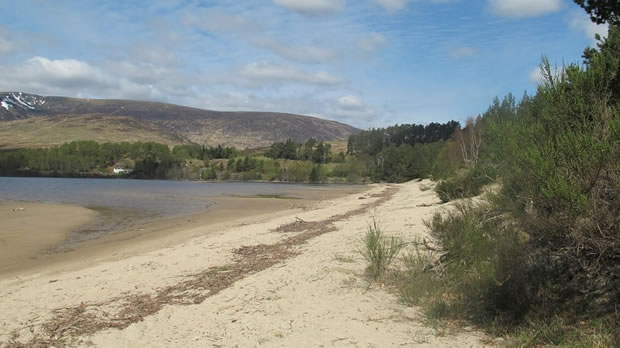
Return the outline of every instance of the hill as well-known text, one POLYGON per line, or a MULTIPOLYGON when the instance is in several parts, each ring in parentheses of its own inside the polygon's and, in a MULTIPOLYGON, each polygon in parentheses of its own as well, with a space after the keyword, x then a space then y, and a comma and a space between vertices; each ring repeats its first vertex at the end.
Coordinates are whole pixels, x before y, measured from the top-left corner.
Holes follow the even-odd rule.
POLYGON ((230 112, 207 110, 164 103, 143 101, 69 98, 65 97, 49 97, 19 92, 0 92, 0 148, 53 145, 75 140, 122 141, 153 141, 170 144, 194 142, 200 144, 215 145, 219 144, 244 148, 267 146, 276 141, 283 141, 289 138, 301 143, 311 137, 324 141, 342 140, 359 130, 346 124, 314 117, 286 113, 266 112, 230 112))

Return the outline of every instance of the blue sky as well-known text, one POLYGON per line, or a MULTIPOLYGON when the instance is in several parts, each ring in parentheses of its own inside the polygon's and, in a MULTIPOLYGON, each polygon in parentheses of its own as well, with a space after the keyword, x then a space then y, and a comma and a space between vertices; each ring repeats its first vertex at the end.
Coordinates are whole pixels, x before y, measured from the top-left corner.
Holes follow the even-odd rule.
POLYGON ((153 100, 217 110, 260 110, 298 113, 341 121, 363 128, 401 123, 424 123, 454 119, 462 121, 485 110, 494 97, 512 92, 519 97, 525 91, 534 92, 538 78, 537 67, 543 54, 556 64, 580 62, 583 49, 594 44, 594 32, 605 33, 607 28, 592 24, 583 10, 569 0, 258 0, 203 1, 181 0, 117 1, 50 1, 8 0, 0 25, 0 91, 21 91, 46 95, 153 100))

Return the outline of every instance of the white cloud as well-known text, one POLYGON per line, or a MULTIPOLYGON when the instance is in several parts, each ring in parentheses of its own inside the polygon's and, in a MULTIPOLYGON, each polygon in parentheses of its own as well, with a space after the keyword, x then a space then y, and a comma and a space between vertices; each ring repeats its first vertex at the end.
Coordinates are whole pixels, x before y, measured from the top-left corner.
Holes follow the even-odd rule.
POLYGON ((2 67, 0 71, 7 81, 45 85, 56 85, 60 88, 70 88, 74 86, 82 85, 86 83, 93 86, 106 86, 111 84, 111 80, 105 73, 83 61, 72 59, 67 59, 51 60, 44 57, 37 56, 27 60, 23 64, 12 67, 2 67))
POLYGON ((539 67, 530 71, 529 76, 530 81, 536 84, 536 85, 540 85, 543 84, 544 80, 544 78, 539 67))
POLYGON ((401 9, 405 7, 408 1, 409 0, 374 0, 375 2, 386 10, 389 11, 396 11, 401 9))
POLYGON ((357 47, 361 50, 365 52, 371 53, 376 51, 386 45, 386 39, 381 33, 372 32, 357 40, 357 47))
POLYGON ((326 72, 320 72, 312 73, 295 69, 278 64, 267 62, 257 62, 246 65, 240 70, 240 75, 245 78, 256 81, 270 81, 293 82, 321 85, 337 85, 343 83, 343 79, 326 72))
POLYGON ((4 77, 0 81, 0 90, 6 90, 21 91, 46 95, 64 95, 69 96, 156 100, 166 100, 169 96, 181 93, 188 93, 187 88, 173 79, 168 79, 171 75, 156 67, 127 62, 112 62, 99 67, 84 61, 73 59, 58 59, 54 60, 43 57, 37 56, 17 64, 0 66, 0 75, 4 77))
POLYGON ((562 0, 488 0, 492 10, 495 14, 499 16, 517 18, 530 17, 534 17, 557 11, 561 8, 562 0))
POLYGON ((274 0, 274 3, 287 8, 293 11, 308 15, 321 15, 333 12, 342 10, 345 5, 346 0, 274 0))
POLYGON ((608 24, 603 24, 599 25, 591 21, 590 17, 584 12, 579 11, 574 14, 570 24, 573 29, 578 31, 582 31, 586 36, 592 40, 592 45, 596 44, 595 34, 598 34, 602 37, 606 37, 608 32, 608 24))
POLYGON ((378 117, 377 111, 373 108, 367 105, 361 97, 357 95, 344 95, 328 102, 327 101, 326 109, 326 113, 333 117, 335 117, 349 123, 355 124, 366 123, 378 117))
POLYGON ((362 110, 366 108, 366 106, 362 99, 358 96, 354 95, 344 95, 346 96, 342 96, 337 99, 337 103, 340 108, 344 110, 362 110))

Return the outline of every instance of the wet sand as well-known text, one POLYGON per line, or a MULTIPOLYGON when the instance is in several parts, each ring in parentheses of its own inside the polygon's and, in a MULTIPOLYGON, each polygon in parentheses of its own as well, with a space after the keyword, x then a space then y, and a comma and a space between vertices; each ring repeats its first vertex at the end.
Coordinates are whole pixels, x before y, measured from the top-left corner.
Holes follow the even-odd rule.
POLYGON ((82 207, 69 205, 13 202, 9 203, 0 203, 0 275, 20 264, 33 262, 40 255, 49 254, 52 249, 68 238, 73 230, 95 219, 99 215, 95 211, 82 207))
POLYGON ((268 217, 276 217, 295 209, 304 211, 324 201, 368 190, 367 186, 344 186, 340 189, 294 192, 304 198, 252 196, 213 196, 214 205, 204 211, 192 215, 154 219, 149 222, 132 212, 124 213, 116 211, 90 209, 73 205, 20 202, 0 203, 0 279, 31 274, 67 271, 158 249, 180 243, 191 238, 257 222, 268 217), (111 228, 114 230, 100 233, 111 228))

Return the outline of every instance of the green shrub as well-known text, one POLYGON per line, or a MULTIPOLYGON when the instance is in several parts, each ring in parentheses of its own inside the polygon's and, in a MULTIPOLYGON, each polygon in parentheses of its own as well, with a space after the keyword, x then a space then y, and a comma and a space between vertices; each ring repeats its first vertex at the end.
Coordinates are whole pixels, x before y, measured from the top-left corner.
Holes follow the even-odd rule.
POLYGON ((507 342, 506 346, 511 348, 524 347, 539 347, 543 346, 574 347, 588 348, 593 347, 599 348, 616 347, 620 344, 617 320, 620 318, 615 317, 607 318, 600 320, 594 320, 582 321, 578 324, 573 324, 571 320, 560 316, 556 316, 550 320, 535 319, 530 321, 525 325, 517 330, 511 338, 507 342))
POLYGON ((379 224, 374 219, 372 224, 368 226, 367 230, 363 238, 363 245, 360 251, 362 255, 368 263, 367 272, 374 280, 378 279, 384 272, 401 250, 404 245, 400 239, 395 237, 388 238, 384 236, 383 232, 379 224))
POLYGON ((442 202, 447 202, 456 199, 472 197, 479 195, 481 192, 482 187, 493 182, 493 180, 488 173, 481 169, 481 165, 474 168, 458 174, 450 178, 440 181, 435 190, 442 202))
POLYGON ((312 183, 317 183, 320 181, 320 177, 319 170, 317 166, 313 166, 309 176, 309 182, 312 183))
POLYGON ((533 296, 540 288, 539 273, 530 260, 529 250, 519 231, 507 222, 507 215, 498 210, 496 206, 486 203, 476 205, 468 200, 455 204, 455 209, 448 212, 435 214, 427 224, 432 235, 441 246, 441 257, 436 267, 440 267, 443 276, 441 280, 444 291, 451 294, 447 297, 455 300, 449 305, 459 309, 465 317, 480 322, 497 319, 501 316, 502 320, 513 321, 521 319, 533 303, 533 296))

